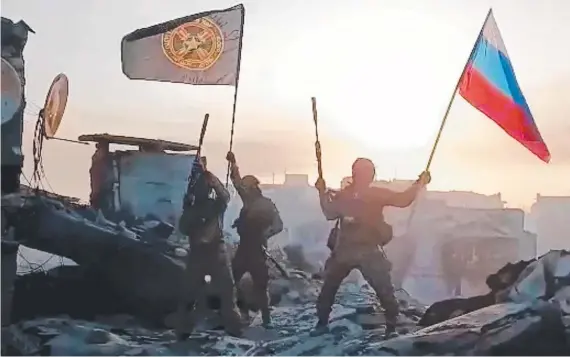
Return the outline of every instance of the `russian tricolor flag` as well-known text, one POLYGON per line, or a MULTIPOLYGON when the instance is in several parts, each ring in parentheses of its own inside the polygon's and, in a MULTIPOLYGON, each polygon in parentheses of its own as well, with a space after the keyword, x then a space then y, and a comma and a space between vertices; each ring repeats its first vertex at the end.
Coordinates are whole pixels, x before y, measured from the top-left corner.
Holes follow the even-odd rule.
POLYGON ((459 93, 468 102, 495 122, 507 133, 523 145, 543 161, 550 162, 550 153, 539 132, 528 105, 518 84, 513 67, 491 10, 476 43, 472 54, 460 80, 459 87, 459 93))

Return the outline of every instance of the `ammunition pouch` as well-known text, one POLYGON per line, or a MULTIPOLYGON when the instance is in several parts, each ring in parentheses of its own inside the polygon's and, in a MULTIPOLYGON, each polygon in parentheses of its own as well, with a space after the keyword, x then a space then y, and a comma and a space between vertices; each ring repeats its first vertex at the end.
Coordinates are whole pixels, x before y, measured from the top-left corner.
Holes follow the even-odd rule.
POLYGON ((215 217, 218 215, 219 207, 217 207, 217 201, 209 199, 198 203, 195 201, 191 205, 186 195, 184 199, 183 211, 179 219, 178 230, 184 235, 188 236, 197 229, 204 226, 205 222, 210 219, 215 217))
POLYGON ((337 219, 337 220, 334 227, 330 230, 329 236, 327 240, 327 246, 332 252, 336 246, 337 243, 340 235, 340 219, 337 219))
MULTIPOLYGON (((360 228, 357 228, 360 232, 364 234, 363 238, 367 241, 373 243, 382 247, 388 244, 392 240, 393 236, 393 227, 385 222, 381 222, 373 227, 367 226, 360 226, 360 228), (364 232, 360 229, 366 230, 364 232)), ((340 223, 340 219, 338 219, 335 225, 331 230, 327 242, 327 247, 332 251, 334 250, 340 237, 341 232, 340 223)), ((349 223, 350 226, 355 223, 349 223)), ((355 224, 359 225, 358 223, 355 224)))
POLYGON ((382 247, 388 244, 393 238, 393 227, 389 224, 385 222, 383 222, 378 225, 377 229, 377 241, 378 245, 382 246, 382 247))

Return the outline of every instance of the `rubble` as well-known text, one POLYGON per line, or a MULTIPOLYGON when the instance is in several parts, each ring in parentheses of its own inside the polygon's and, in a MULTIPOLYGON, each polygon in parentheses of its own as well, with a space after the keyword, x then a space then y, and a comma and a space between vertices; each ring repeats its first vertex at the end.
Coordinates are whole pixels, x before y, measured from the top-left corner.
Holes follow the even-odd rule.
MULTIPOLYGON (((347 283, 342 285, 331 315, 330 332, 314 337, 311 332, 316 321, 314 300, 321 284, 319 280, 308 278, 308 274, 293 274, 290 281, 272 267, 273 302, 272 311, 274 326, 271 330, 262 329, 260 316, 254 317, 243 338, 229 337, 222 332, 218 315, 213 310, 187 341, 176 342, 172 331, 119 313, 119 306, 116 311, 91 311, 89 316, 67 312, 65 317, 61 316, 64 305, 76 300, 77 305, 95 309, 114 306, 97 295, 92 300, 76 295, 67 298, 61 295, 61 311, 52 311, 50 316, 24 319, 12 325, 6 335, 13 353, 64 355, 76 354, 108 355, 399 355, 565 355, 570 349, 570 317, 568 313, 570 302, 568 252, 554 251, 534 261, 506 266, 490 277, 489 282, 505 281, 508 274, 514 282, 501 291, 504 301, 422 328, 417 324, 430 310, 401 290, 396 292, 401 309, 397 330, 400 336, 387 341, 383 339, 384 319, 372 290, 366 285, 347 283), (553 289, 545 288, 548 284, 529 283, 545 272, 553 277, 553 289), (536 285, 544 288, 538 292, 536 285)), ((65 275, 78 277, 71 267, 57 268, 59 276, 65 275)), ((16 283, 16 294, 20 294, 21 284, 21 276, 16 283)), ((87 289, 94 284, 90 281, 77 289, 87 289)), ((294 272, 286 261, 280 260, 287 270, 294 272)), ((52 289, 64 289, 61 284, 52 289)), ((111 301, 117 297, 107 296, 111 301)), ((55 273, 49 272, 54 280, 55 273)))
MULTIPOLYGON (((42 354, 63 355, 89 354, 94 355, 201 355, 262 355, 269 354, 296 355, 310 353, 314 350, 316 354, 342 354, 342 350, 356 344, 361 348, 368 341, 375 341, 382 338, 383 322, 380 317, 376 322, 370 321, 366 330, 358 323, 377 310, 375 299, 371 290, 365 289, 362 295, 357 295, 360 287, 349 283, 343 286, 338 296, 338 303, 334 305, 331 315, 331 333, 324 336, 311 337, 310 333, 316 321, 314 300, 296 304, 284 300, 278 306, 274 306, 272 311, 274 326, 270 333, 276 338, 268 340, 246 337, 259 335, 261 320, 258 316, 253 319, 251 327, 245 331, 244 338, 236 338, 225 335, 213 321, 198 326, 198 330, 186 341, 177 343, 171 330, 143 327, 140 321, 130 321, 124 317, 118 319, 98 317, 92 321, 62 317, 40 318, 22 321, 11 326, 10 336, 18 336, 16 343, 12 341, 12 347, 22 351, 42 350, 42 354), (338 341, 333 344, 329 345, 329 341, 338 341), (362 340, 357 336, 365 336, 362 340)), ((405 315, 401 315, 401 332, 407 331, 414 322, 405 315)), ((402 309, 412 311, 414 307, 409 306, 402 309)))
MULTIPOLYGON (((108 221, 89 208, 64 205, 51 198, 26 199, 15 224, 16 236, 27 238, 26 245, 73 259, 80 266, 66 266, 18 277, 15 282, 13 324, 2 332, 11 354, 171 355, 175 354, 258 355, 356 355, 495 354, 544 354, 557 355, 569 350, 570 327, 568 313, 570 302, 570 252, 553 251, 537 259, 508 264, 487 278, 488 294, 462 299, 453 299, 438 302, 427 308, 400 289, 396 293, 401 309, 397 329, 399 337, 384 342, 384 318, 373 291, 366 285, 348 281, 341 287, 334 305, 329 332, 316 336, 311 333, 316 322, 315 302, 322 280, 313 278, 314 269, 303 270, 303 258, 296 249, 274 249, 270 252, 282 269, 270 262, 270 292, 274 327, 269 330, 262 329, 260 316, 254 316, 242 339, 223 334, 217 310, 215 283, 208 289, 202 303, 205 318, 186 342, 176 342, 171 330, 179 285, 184 283, 184 262, 180 254, 181 245, 170 242, 162 236, 171 232, 166 225, 140 223, 129 226, 108 221), (545 341, 539 344, 530 341, 545 341)), ((256 312, 250 276, 246 275, 239 284, 246 299, 240 302, 256 312)))
POLYGON ((367 347, 365 354, 418 355, 445 355, 449 354, 460 355, 567 355, 570 345, 564 327, 560 310, 548 303, 537 301, 533 303, 512 303, 496 304, 432 326, 398 338, 373 344, 367 347))
MULTIPOLYGON (((1 145, 1 186, 2 196, 18 191, 23 160, 22 147, 22 138, 24 111, 26 103, 25 92, 25 63, 23 54, 29 34, 35 32, 22 20, 15 22, 2 16, 1 21, 1 58, 7 61, 17 74, 22 87, 21 94, 21 101, 14 115, 6 121, 4 117, 9 111, 5 109, 3 100, 2 114, 1 145)), ((6 218, 4 210, 2 210, 1 228, 2 240, 1 244, 2 252, 2 327, 9 322, 12 301, 13 283, 16 272, 16 260, 18 248, 18 243, 13 240, 13 231, 8 232, 9 228, 6 224, 6 218)), ((3 97, 7 94, 2 87, 3 97)), ((2 74, 4 78, 4 68, 2 74)))
MULTIPOLYGON (((426 355, 430 354, 537 355, 563 355, 570 349, 570 317, 567 310, 570 300, 567 267, 568 252, 550 252, 534 262, 529 262, 514 284, 505 289, 511 292, 516 291, 523 295, 508 295, 510 300, 482 308, 422 329, 417 324, 426 308, 401 290, 396 293, 402 310, 397 328, 400 336, 387 341, 383 340, 384 320, 373 293, 368 287, 350 283, 342 286, 333 309, 330 332, 316 337, 310 334, 316 321, 314 301, 321 282, 300 275, 288 283, 273 270, 274 285, 280 287, 281 298, 274 305, 272 313, 275 327, 268 332, 261 329, 259 316, 255 317, 242 338, 229 337, 222 332, 215 313, 185 342, 176 342, 171 330, 148 326, 125 315, 108 316, 113 311, 106 311, 103 317, 92 312, 90 318, 48 317, 21 321, 11 326, 7 337, 18 353, 39 351, 43 354, 152 355, 192 354, 245 355, 355 355, 426 355), (539 269, 549 269, 555 278, 555 293, 543 289, 540 298, 521 299, 521 296, 532 296, 529 281, 535 278, 539 269)), ((515 264, 511 264, 501 272, 512 272, 515 264)), ((65 300, 86 301, 78 295, 65 300)), ((17 281, 16 295, 21 287, 17 281)), ((72 268, 66 266, 61 272, 72 268)), ((101 307, 109 304, 102 301, 101 307)))
POLYGON ((500 300, 500 295, 504 294, 509 287, 516 282, 519 276, 526 268, 530 264, 536 259, 525 261, 520 261, 514 264, 508 263, 496 272, 487 277, 486 284, 490 290, 487 294, 464 298, 455 298, 437 302, 431 305, 418 323, 419 326, 427 327, 447 320, 494 304, 500 300))

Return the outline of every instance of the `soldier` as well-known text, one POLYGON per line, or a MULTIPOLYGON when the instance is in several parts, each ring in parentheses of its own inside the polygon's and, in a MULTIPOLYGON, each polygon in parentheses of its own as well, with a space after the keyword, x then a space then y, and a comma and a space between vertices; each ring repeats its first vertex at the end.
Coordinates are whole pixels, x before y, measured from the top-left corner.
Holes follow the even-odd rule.
MULTIPOLYGON (((269 272, 266 263, 266 254, 267 240, 283 230, 283 224, 280 215, 273 202, 268 198, 263 196, 257 178, 251 175, 247 175, 242 178, 233 153, 229 151, 226 157, 230 164, 230 177, 242 201, 243 205, 239 215, 232 227, 237 229, 240 238, 240 242, 232 262, 234 280, 238 283, 246 272, 250 273, 252 277, 256 299, 260 307, 264 326, 269 327, 271 322, 269 306, 268 288, 269 272)), ((241 311, 244 318, 249 317, 249 311, 243 307, 241 311)))
POLYGON ((338 289, 344 278, 354 269, 358 269, 366 280, 375 291, 385 311, 386 321, 386 336, 394 335, 399 309, 390 275, 391 265, 383 251, 379 247, 388 243, 392 237, 392 228, 384 221, 383 210, 384 206, 406 207, 411 204, 419 192, 430 180, 429 172, 422 173, 416 183, 404 192, 395 192, 385 188, 370 187, 375 175, 374 163, 367 159, 359 158, 352 164, 352 183, 334 196, 328 191, 324 180, 320 177, 315 185, 319 192, 320 202, 323 213, 328 220, 339 220, 338 234, 330 256, 325 265, 324 282, 317 301, 317 313, 318 321, 315 332, 322 332, 327 329, 329 315, 338 289))
POLYGON ((188 191, 194 191, 185 196, 184 210, 179 225, 181 232, 189 236, 190 251, 187 257, 186 274, 188 281, 183 290, 183 295, 178 309, 179 323, 177 334, 179 339, 183 338, 193 331, 194 323, 194 311, 196 302, 204 287, 207 274, 211 277, 211 283, 215 285, 220 294, 221 306, 221 312, 225 328, 228 333, 235 336, 241 335, 241 323, 239 314, 236 304, 236 294, 227 250, 223 239, 222 220, 230 198, 229 193, 217 177, 212 173, 203 169, 204 162, 200 159, 199 168, 203 173, 193 189, 189 187, 188 191), (187 309, 190 314, 188 321, 190 326, 183 328, 184 321, 182 317, 187 309), (189 198, 191 193, 194 199, 189 198))

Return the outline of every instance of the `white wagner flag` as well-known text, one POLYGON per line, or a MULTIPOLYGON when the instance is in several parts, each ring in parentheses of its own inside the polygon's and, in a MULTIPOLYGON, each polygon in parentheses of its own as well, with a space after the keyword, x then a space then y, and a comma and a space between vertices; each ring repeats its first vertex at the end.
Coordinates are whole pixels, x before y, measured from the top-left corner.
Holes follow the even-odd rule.
POLYGON ((122 63, 123 73, 130 79, 183 83, 199 85, 235 85, 238 76, 244 18, 244 6, 240 4, 231 8, 204 12, 196 14, 137 30, 124 36, 122 40, 122 63))

